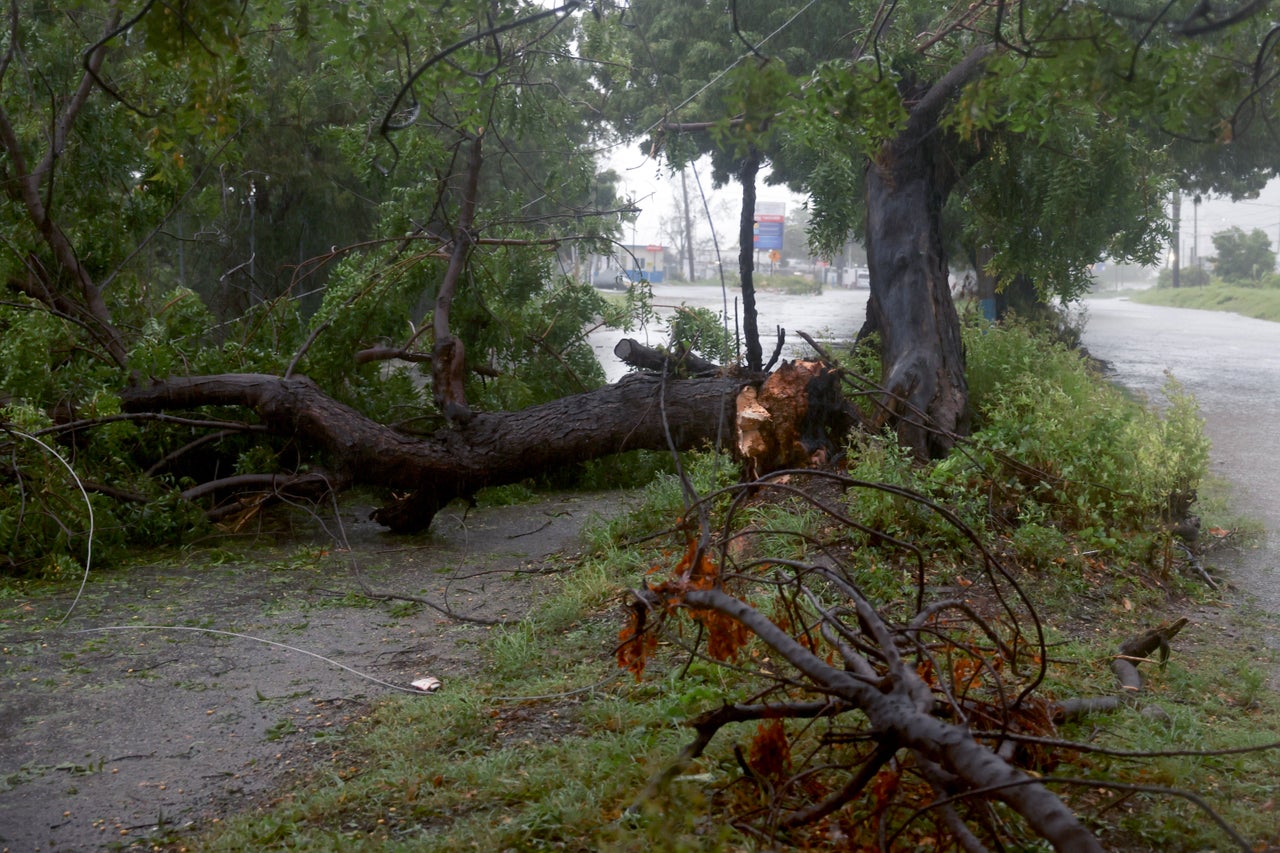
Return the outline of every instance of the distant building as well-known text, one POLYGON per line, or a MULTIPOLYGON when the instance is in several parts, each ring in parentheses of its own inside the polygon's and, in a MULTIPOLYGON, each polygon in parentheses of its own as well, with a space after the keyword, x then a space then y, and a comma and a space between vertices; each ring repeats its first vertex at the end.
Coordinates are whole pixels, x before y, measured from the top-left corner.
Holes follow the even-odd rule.
POLYGON ((620 245, 614 254, 609 256, 595 256, 593 260, 591 282, 597 287, 623 287, 626 283, 643 280, 652 284, 661 283, 665 280, 666 250, 662 245, 647 244, 643 245, 620 245))

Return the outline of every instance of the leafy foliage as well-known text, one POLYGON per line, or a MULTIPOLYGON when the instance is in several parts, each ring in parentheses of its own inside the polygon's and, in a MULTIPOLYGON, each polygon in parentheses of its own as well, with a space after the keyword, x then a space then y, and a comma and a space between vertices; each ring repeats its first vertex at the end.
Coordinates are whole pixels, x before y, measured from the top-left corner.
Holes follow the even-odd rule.
MULTIPOLYGON (((454 245, 469 245, 448 327, 467 344, 467 392, 479 408, 521 407, 597 386, 604 380, 583 331, 597 321, 627 322, 589 287, 556 274, 554 259, 560 240, 596 247, 618 228, 612 184, 597 177, 589 142, 604 131, 583 107, 591 98, 585 66, 569 60, 580 20, 511 2, 491 10, 444 6, 425 30, 414 4, 216 3, 193 6, 148 5, 127 27, 113 6, 24 4, 0 86, 0 124, 4 125, 6 192, 0 212, 7 236, 0 271, 14 297, 0 303, 0 399, 8 422, 63 436, 66 421, 115 415, 111 402, 126 384, 177 374, 304 371, 334 396, 379 419, 421 426, 433 424, 430 384, 414 365, 387 367, 378 349, 420 356, 434 344, 433 318, 454 245), (473 195, 465 186, 464 146, 481 135, 486 153, 473 195), (477 208, 465 232, 457 225, 464 203, 477 208), (98 71, 88 74, 81 57, 97 56, 101 44, 98 71), (475 40, 476 28, 498 31, 475 40)), ((161 513, 179 503, 179 491, 220 474, 292 470, 304 463, 295 449, 255 437, 221 410, 190 414, 231 431, 205 444, 193 427, 140 419, 84 426, 75 432, 75 470, 132 496, 118 512, 161 513)), ((33 550, 69 556, 77 549, 56 525, 35 527, 38 455, 25 447, 0 477, 0 508, 15 513, 33 550)), ((185 509, 165 523, 98 525, 162 540, 191 520, 185 509)), ((41 485, 57 496, 55 511, 75 514, 78 492, 52 467, 41 485)), ((81 520, 67 516, 66 529, 84 530, 81 520)))
MULTIPOLYGON (((972 329, 967 343, 980 424, 971 440, 945 460, 923 465, 890 437, 860 436, 850 445, 846 472, 796 472, 730 487, 686 511, 676 551, 663 552, 633 597, 617 648, 618 663, 641 679, 664 659, 658 633, 690 658, 725 662, 729 692, 749 698, 710 697, 690 723, 697 734, 678 762, 699 758, 717 734, 738 723, 756 726, 734 750, 740 775, 717 792, 715 805, 737 825, 801 845, 838 834, 856 846, 891 836, 930 846, 957 833, 960 819, 979 839, 1030 846, 1035 832, 1018 820, 989 822, 982 808, 928 822, 940 779, 926 770, 932 760, 894 758, 921 747, 905 716, 894 716, 879 699, 927 690, 932 699, 903 705, 960 709, 966 738, 987 730, 1050 740, 1011 752, 1009 760, 1037 777, 1072 759, 1069 746, 1053 741, 1060 708, 1037 692, 1049 670, 1041 632, 1049 614, 1036 615, 1023 586, 1039 574, 1068 589, 1113 585, 1132 590, 1155 584, 1180 594, 1160 547, 1172 500, 1194 490, 1207 465, 1207 447, 1195 405, 1171 379, 1164 414, 1151 413, 1092 374, 1079 355, 1020 326, 972 329), (856 699, 859 684, 875 685, 873 699, 856 699)), ((968 783, 970 769, 951 752, 944 760, 948 792, 968 783)), ((1095 802, 1063 790, 1076 812, 1089 813, 1095 802)), ((1040 812, 1006 800, 1026 817, 1040 812)))
POLYGON ((712 363, 727 364, 733 360, 733 346, 723 318, 707 308, 682 306, 673 314, 670 324, 670 341, 674 348, 695 352, 712 363))
POLYGON ((1266 233, 1260 229, 1254 229, 1247 234, 1236 225, 1228 230, 1214 234, 1212 238, 1217 254, 1214 264, 1214 272, 1226 282, 1257 282, 1275 270, 1276 254, 1266 233))
POLYGON ((1140 406, 1094 375, 1076 352, 1038 338, 1017 325, 998 329, 972 329, 965 339, 974 366, 969 374, 977 422, 973 445, 988 453, 993 470, 1003 471, 997 487, 1021 508, 1013 518, 1042 526, 1050 525, 1083 539, 1088 549, 1099 547, 1140 563, 1151 556, 1143 551, 1164 531, 1173 505, 1184 512, 1207 469, 1209 447, 1196 402, 1170 377, 1165 390, 1167 404, 1162 414, 1140 406), (1010 469, 1000 459, 1016 459, 1018 464, 1010 469))
POLYGON ((904 121, 910 85, 939 80, 989 37, 991 49, 982 70, 945 109, 941 120, 947 163, 961 179, 951 194, 950 243, 971 254, 975 247, 989 247, 995 254, 989 271, 1004 280, 1028 274, 1045 294, 1072 301, 1088 290, 1088 267, 1104 255, 1120 262, 1150 263, 1168 236, 1163 201, 1174 182, 1235 192, 1275 173, 1278 167, 1265 125, 1276 109, 1276 77, 1255 73, 1274 58, 1266 50, 1265 21, 1246 20, 1237 27, 1195 38, 1179 35, 1171 20, 1146 22, 1142 11, 1126 16, 1089 4, 1061 8, 1022 8, 1015 29, 996 7, 938 10, 914 5, 868 27, 872 49, 849 61, 817 67, 800 103, 784 112, 788 146, 781 169, 790 183, 813 194, 812 238, 824 251, 833 252, 862 227, 863 166, 904 121))

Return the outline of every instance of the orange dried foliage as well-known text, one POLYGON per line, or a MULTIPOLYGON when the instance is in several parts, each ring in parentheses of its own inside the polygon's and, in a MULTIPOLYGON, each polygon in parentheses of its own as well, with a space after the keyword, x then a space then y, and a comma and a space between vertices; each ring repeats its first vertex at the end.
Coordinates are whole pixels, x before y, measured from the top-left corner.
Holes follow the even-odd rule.
POLYGON ((965 657, 953 660, 952 667, 953 684, 955 690, 962 693, 974 689, 980 684, 983 670, 981 660, 965 657))
POLYGON ((893 800, 898 788, 901 776, 900 771, 886 768, 879 771, 870 786, 874 814, 879 815, 893 800))
POLYGON ((932 659, 926 658, 917 664, 917 673, 923 682, 928 686, 933 687, 937 686, 934 677, 934 665, 932 659))
POLYGON ((616 654, 619 666, 633 673, 637 681, 640 681, 649 656, 653 653, 657 645, 657 636, 652 632, 645 632, 644 611, 639 608, 633 608, 627 624, 619 633, 619 644, 616 654))
POLYGON ((685 552, 673 572, 673 582, 680 584, 687 584, 687 588, 702 590, 713 588, 719 571, 718 567, 706 552, 699 550, 697 540, 690 539, 685 552))
MULTIPOLYGON (((674 615, 683 603, 684 594, 690 590, 705 590, 714 588, 719 582, 719 567, 706 551, 699 548, 696 540, 691 537, 679 562, 673 567, 670 579, 658 584, 648 584, 648 590, 659 597, 666 615, 674 615)), ((690 608, 690 616, 704 627, 707 637, 707 654, 715 660, 724 661, 733 660, 752 637, 751 631, 732 617, 708 608, 690 608)), ((627 624, 619 633, 619 644, 616 654, 619 666, 633 673, 640 680, 648 658, 657 647, 657 638, 654 631, 645 631, 646 615, 643 607, 633 607, 627 624)), ((645 574, 654 574, 661 569, 655 565, 645 574)))
POLYGON ((791 764, 790 745, 783 722, 779 719, 758 724, 756 734, 752 741, 749 753, 749 763, 753 771, 763 777, 772 781, 782 781, 789 775, 791 764))
POLYGON ((695 609, 691 611, 692 617, 701 623, 707 631, 707 654, 714 659, 720 661, 735 660, 741 649, 747 645, 752 635, 749 629, 731 617, 710 609, 695 609))

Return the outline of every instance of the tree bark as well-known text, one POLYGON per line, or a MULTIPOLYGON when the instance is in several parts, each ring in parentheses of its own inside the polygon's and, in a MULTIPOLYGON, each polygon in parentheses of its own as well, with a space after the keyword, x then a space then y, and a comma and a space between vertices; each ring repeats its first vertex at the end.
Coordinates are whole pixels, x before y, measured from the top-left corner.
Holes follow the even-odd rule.
POLYGON ((958 316, 951 296, 946 255, 943 246, 941 212, 956 177, 956 168, 941 155, 939 118, 943 107, 959 88, 979 73, 991 46, 976 49, 937 82, 926 86, 907 86, 903 97, 913 104, 903 131, 886 143, 868 167, 866 242, 871 281, 866 330, 878 331, 881 336, 882 383, 889 397, 884 402, 885 422, 895 428, 900 442, 922 458, 939 458, 949 451, 956 435, 966 434, 969 426, 968 396, 958 316))
POLYGON ((950 450, 954 435, 967 433, 969 416, 964 361, 957 313, 951 296, 941 230, 941 211, 947 188, 934 160, 935 146, 928 138, 903 137, 891 141, 869 168, 867 182, 868 204, 867 240, 872 296, 868 304, 869 321, 881 334, 882 383, 891 398, 884 402, 900 442, 922 458, 941 457, 950 450))
POLYGON ((624 338, 616 344, 613 351, 615 356, 628 365, 635 368, 657 372, 666 372, 679 376, 712 376, 721 370, 720 366, 706 360, 691 352, 681 350, 673 353, 659 350, 645 345, 631 338, 624 338))
POLYGON ((307 377, 284 378, 258 374, 225 374, 212 376, 178 377, 127 389, 122 396, 125 410, 133 412, 232 404, 252 408, 272 432, 306 442, 329 456, 327 463, 341 481, 412 490, 410 497, 376 512, 375 519, 398 531, 426 530, 435 512, 456 497, 469 497, 482 487, 514 482, 550 470, 633 449, 683 449, 730 442, 737 394, 745 381, 732 378, 669 380, 638 374, 613 385, 516 412, 476 413, 463 428, 443 428, 428 437, 413 437, 376 422, 326 395, 307 377))

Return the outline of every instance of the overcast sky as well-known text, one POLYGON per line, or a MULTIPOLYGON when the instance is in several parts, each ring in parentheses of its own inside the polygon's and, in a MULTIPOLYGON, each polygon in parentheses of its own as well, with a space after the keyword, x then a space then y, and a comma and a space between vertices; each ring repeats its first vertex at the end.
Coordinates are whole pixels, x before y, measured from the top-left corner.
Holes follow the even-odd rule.
POLYGON ((1190 263, 1192 244, 1197 245, 1201 256, 1207 258, 1216 254, 1211 238, 1213 234, 1237 226, 1247 233, 1260 228, 1268 237, 1274 250, 1280 240, 1280 178, 1270 182, 1257 199, 1233 203, 1228 199, 1203 199, 1197 212, 1189 197, 1183 196, 1181 230, 1184 249, 1183 257, 1190 263))
MULTIPOLYGON (((672 175, 665 163, 645 156, 635 148, 616 148, 604 162, 621 176, 624 195, 629 193, 642 212, 636 222, 634 240, 629 232, 624 239, 643 245, 669 243, 662 233, 662 220, 674 218, 675 201, 680 191, 679 175, 672 175)), ((702 189, 707 195, 722 250, 736 245, 741 196, 740 186, 734 182, 717 190, 712 187, 710 159, 702 158, 695 166, 702 189)), ((788 215, 804 203, 804 197, 790 192, 784 188, 764 185, 764 171, 757 189, 757 202, 786 202, 788 215)), ((695 240, 710 237, 710 228, 700 216, 699 233, 695 240)), ((698 198, 698 185, 691 172, 689 179, 690 197, 698 198)))
MULTIPOLYGON (((1212 235, 1236 225, 1247 233, 1260 228, 1270 239, 1273 249, 1280 245, 1280 179, 1272 181, 1256 199, 1238 202, 1223 198, 1204 198, 1196 211, 1190 197, 1183 196, 1181 235, 1184 261, 1190 263, 1192 244, 1196 244, 1202 257, 1214 256, 1212 235)), ((679 190, 679 179, 670 175, 665 163, 647 157, 634 146, 616 148, 605 161, 621 175, 624 193, 629 193, 642 210, 632 233, 623 239, 644 245, 670 242, 662 235, 661 221, 672 217, 674 200, 679 190)), ((719 190, 712 190, 709 160, 705 158, 696 165, 703 189, 709 194, 722 250, 736 243, 737 218, 740 202, 740 189, 735 182, 719 190)), ((765 186, 762 180, 758 189, 757 201, 786 202, 788 216, 802 205, 805 199, 780 187, 765 186)), ((709 236, 710 228, 702 222, 700 237, 709 236)), ((697 194, 696 185, 690 180, 690 194, 697 194)))

